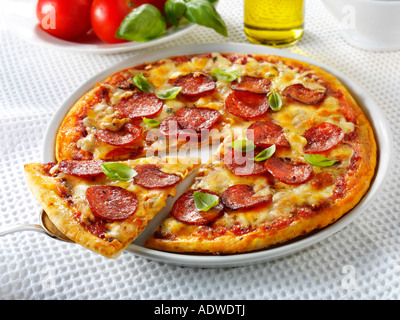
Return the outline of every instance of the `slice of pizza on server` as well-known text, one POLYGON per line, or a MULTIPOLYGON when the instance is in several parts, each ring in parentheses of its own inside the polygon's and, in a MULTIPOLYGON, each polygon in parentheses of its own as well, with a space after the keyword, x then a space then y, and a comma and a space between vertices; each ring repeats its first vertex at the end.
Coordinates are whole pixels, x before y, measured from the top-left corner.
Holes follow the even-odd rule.
POLYGON ((200 166, 200 160, 196 158, 164 157, 165 158, 151 157, 119 162, 106 162, 102 160, 63 160, 57 164, 53 163, 42 164, 34 163, 25 165, 25 175, 29 188, 37 200, 60 231, 73 241, 85 247, 109 258, 115 258, 141 233, 146 226, 165 206, 167 198, 176 196, 176 186, 200 166))

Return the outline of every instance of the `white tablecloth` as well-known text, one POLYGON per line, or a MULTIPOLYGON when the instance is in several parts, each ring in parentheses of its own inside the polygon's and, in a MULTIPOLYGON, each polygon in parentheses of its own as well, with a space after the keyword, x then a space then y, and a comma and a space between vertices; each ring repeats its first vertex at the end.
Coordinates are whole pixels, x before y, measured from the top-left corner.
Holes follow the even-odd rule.
MULTIPOLYGON (((298 253, 272 261, 243 267, 222 269, 207 269, 175 266, 147 260, 126 252, 116 260, 109 260, 78 246, 60 242, 35 232, 14 233, 0 238, 0 299, 7 299, 396 299, 400 299, 400 178, 398 160, 399 153, 396 149, 393 168, 389 178, 373 205, 354 222, 331 237, 298 253)), ((82 83, 106 68, 135 54, 136 52, 109 55, 93 54, 80 54, 58 51, 28 43, 0 23, 0 227, 16 223, 37 222, 38 205, 29 192, 23 177, 23 163, 41 161, 42 142, 46 126, 63 101, 82 83)), ((315 59, 337 70, 358 83, 374 98, 388 119, 394 136, 394 146, 398 145, 400 134, 400 52, 371 52, 353 48, 342 39, 338 24, 325 9, 320 1, 308 0, 307 4, 305 34, 302 40, 294 46, 283 49, 315 59)), ((198 27, 178 39, 158 47, 162 48, 194 43, 223 42, 248 43, 242 28, 243 5, 241 0, 221 0, 219 10, 228 27, 230 38, 225 38, 206 28, 198 27)))

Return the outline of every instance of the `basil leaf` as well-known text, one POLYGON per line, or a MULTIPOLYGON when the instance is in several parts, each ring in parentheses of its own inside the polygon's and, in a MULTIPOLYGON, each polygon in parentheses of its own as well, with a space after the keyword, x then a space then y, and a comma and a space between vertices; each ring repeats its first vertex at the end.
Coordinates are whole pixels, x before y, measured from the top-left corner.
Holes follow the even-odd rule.
POLYGON ((196 208, 197 209, 201 211, 207 211, 218 204, 219 202, 219 197, 215 195, 198 191, 194 191, 193 196, 196 208))
POLYGON ((180 91, 181 91, 182 87, 173 87, 171 88, 161 92, 157 93, 156 96, 161 99, 172 99, 176 98, 176 97, 180 91))
POLYGON ((145 77, 141 73, 136 75, 135 75, 132 80, 135 85, 142 91, 147 92, 153 92, 151 85, 145 77))
POLYGON ((307 162, 311 165, 314 166, 325 167, 330 166, 336 163, 338 160, 329 159, 319 155, 315 154, 304 154, 304 157, 307 162))
POLYGON ((273 111, 278 111, 281 109, 282 105, 282 101, 281 96, 277 93, 273 91, 272 90, 269 96, 268 101, 270 106, 273 111))
POLYGON ((183 0, 167 0, 164 6, 164 12, 168 23, 172 25, 177 26, 179 25, 179 20, 183 17, 184 13, 186 10, 186 2, 183 0))
POLYGON ((274 145, 271 146, 265 149, 258 154, 257 155, 254 159, 256 161, 263 161, 268 159, 274 154, 276 150, 276 146, 274 145))
POLYGON ((160 121, 154 119, 150 119, 145 117, 141 118, 143 119, 144 123, 151 127, 158 127, 160 125, 160 121))
POLYGON ((226 37, 228 36, 227 29, 225 23, 219 14, 216 10, 212 3, 207 0, 186 0, 186 10, 184 16, 191 22, 207 27, 214 29, 217 32, 226 37))
POLYGON ((213 69, 212 71, 211 69, 211 74, 219 79, 229 82, 231 82, 235 80, 239 77, 238 73, 236 70, 228 69, 213 69))
POLYGON ((123 181, 127 181, 131 179, 138 174, 137 173, 137 172, 127 165, 123 163, 117 162, 106 162, 102 163, 101 168, 105 175, 111 179, 116 180, 123 181))
POLYGON ((118 38, 132 41, 145 42, 163 35, 166 29, 166 23, 165 19, 159 10, 155 6, 148 4, 143 4, 134 9, 124 18, 119 27, 117 31, 115 36, 118 38))
POLYGON ((236 140, 232 142, 232 148, 238 151, 243 152, 249 152, 254 150, 255 148, 255 146, 253 142, 249 140, 236 140))

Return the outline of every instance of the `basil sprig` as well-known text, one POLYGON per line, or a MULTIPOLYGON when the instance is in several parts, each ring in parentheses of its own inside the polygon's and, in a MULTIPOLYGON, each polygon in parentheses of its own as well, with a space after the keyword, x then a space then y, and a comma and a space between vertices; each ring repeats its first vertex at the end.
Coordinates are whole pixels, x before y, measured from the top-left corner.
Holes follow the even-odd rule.
POLYGON ((227 28, 223 20, 214 7, 215 0, 167 0, 164 6, 164 16, 155 6, 148 4, 143 4, 135 8, 124 18, 115 35, 118 38, 132 41, 145 42, 162 36, 166 32, 167 23, 177 27, 184 18, 190 22, 211 28, 227 38, 227 28))
POLYGON ((151 127, 158 127, 160 125, 160 121, 156 120, 157 119, 152 119, 144 117, 142 118, 144 123, 151 127))
POLYGON ((156 95, 158 98, 166 100, 170 99, 174 99, 178 95, 182 88, 183 87, 172 87, 172 88, 159 92, 156 95))
POLYGON ((196 208, 197 209, 201 211, 207 211, 218 204, 219 202, 219 197, 215 195, 198 191, 194 191, 193 196, 196 208))
POLYGON ((231 145, 233 149, 234 149, 241 152, 249 152, 254 151, 255 147, 255 145, 252 141, 248 140, 234 140, 231 145))
POLYGON ((137 175, 137 172, 126 164, 118 162, 105 162, 101 164, 101 168, 105 175, 111 179, 116 180, 123 181, 127 181, 131 179, 137 175))
POLYGON ((231 82, 237 79, 240 79, 240 76, 238 71, 237 70, 229 69, 216 69, 218 68, 211 70, 211 74, 219 79, 223 80, 224 81, 231 82))
POLYGON ((263 161, 268 159, 274 154, 276 150, 276 146, 274 145, 271 146, 265 149, 258 154, 257 155, 254 159, 256 161, 263 161))
POLYGON ((197 24, 214 29, 218 33, 226 37, 228 37, 227 28, 223 20, 215 8, 213 3, 217 1, 211 0, 168 0, 165 4, 164 10, 166 16, 167 22, 175 26, 178 26, 180 18, 184 17, 191 22, 197 24))
POLYGON ((183 16, 186 10, 186 1, 184 0, 167 0, 164 6, 164 11, 166 15, 167 21, 170 25, 178 26, 180 21, 179 21, 183 16))
POLYGON ((281 109, 282 105, 282 101, 281 97, 277 92, 271 91, 269 95, 268 101, 270 106, 273 111, 278 111, 281 109))
POLYGON ((159 10, 155 6, 148 4, 143 4, 134 9, 124 18, 119 27, 117 31, 115 36, 118 38, 127 40, 132 41, 145 42, 156 38, 160 36, 165 32, 166 28, 166 22, 163 16, 159 10))
POLYGON ((132 80, 132 81, 141 91, 146 92, 153 92, 152 86, 151 85, 145 77, 141 73, 136 75, 135 75, 132 80))
POLYGON ((313 166, 325 167, 330 166, 336 163, 339 160, 329 159, 320 155, 314 154, 304 154, 304 157, 307 162, 308 163, 313 166))

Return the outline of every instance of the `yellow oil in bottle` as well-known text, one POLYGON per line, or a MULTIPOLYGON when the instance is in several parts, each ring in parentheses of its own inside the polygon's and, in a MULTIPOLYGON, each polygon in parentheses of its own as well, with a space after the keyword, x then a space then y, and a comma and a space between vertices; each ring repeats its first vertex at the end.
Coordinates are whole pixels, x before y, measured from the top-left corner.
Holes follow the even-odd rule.
POLYGON ((304 10, 304 0, 244 0, 244 30, 247 38, 253 43, 272 46, 284 46, 292 44, 298 41, 303 36, 304 10))

